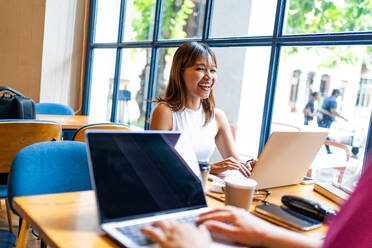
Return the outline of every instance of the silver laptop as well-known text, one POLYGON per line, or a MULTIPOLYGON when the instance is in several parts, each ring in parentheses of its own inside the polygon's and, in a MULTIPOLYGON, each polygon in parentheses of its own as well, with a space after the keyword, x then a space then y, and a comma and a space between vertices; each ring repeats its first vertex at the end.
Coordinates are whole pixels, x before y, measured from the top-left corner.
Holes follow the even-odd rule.
MULTIPOLYGON (((258 184, 257 189, 271 188, 301 183, 302 180, 328 135, 328 131, 293 131, 281 132, 273 132, 266 143, 264 148, 260 155, 257 163, 253 169, 251 178, 256 180, 258 184)), ((238 171, 230 171, 220 175, 222 178, 231 175, 242 176, 238 171)))
POLYGON ((174 219, 181 222, 194 222, 200 213, 208 210, 200 179, 176 150, 180 135, 176 132, 160 132, 100 131, 94 130, 86 133, 86 138, 88 145, 88 155, 92 184, 96 194, 100 227, 115 240, 127 247, 145 247, 152 246, 151 241, 142 234, 139 229, 145 225, 151 225, 155 220, 174 219))

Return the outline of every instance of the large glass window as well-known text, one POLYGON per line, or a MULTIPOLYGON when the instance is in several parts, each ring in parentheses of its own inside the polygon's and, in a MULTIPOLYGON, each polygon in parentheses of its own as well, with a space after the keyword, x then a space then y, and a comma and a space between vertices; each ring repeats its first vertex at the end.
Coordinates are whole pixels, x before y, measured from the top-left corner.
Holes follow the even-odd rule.
POLYGON ((118 36, 119 19, 120 9, 120 0, 114 0, 112 1, 97 1, 97 17, 95 28, 95 33, 94 42, 99 43, 106 43, 117 42, 118 36))
POLYGON ((154 27, 154 20, 155 16, 154 14, 155 10, 156 2, 155 0, 130 0, 126 2, 126 15, 124 27, 124 32, 123 36, 125 41, 131 41, 135 40, 138 41, 142 41, 151 40, 153 35, 154 27))
POLYGON ((313 163, 313 168, 320 180, 328 180, 334 177, 342 178, 351 175, 359 169, 364 157, 364 148, 366 141, 371 111, 371 106, 368 99, 371 92, 368 82, 372 79, 370 65, 372 55, 369 51, 371 47, 359 45, 360 46, 329 46, 307 47, 284 47, 282 51, 281 60, 275 96, 275 105, 273 113, 273 119, 272 130, 297 128, 302 130, 315 129, 329 131, 329 137, 331 144, 328 148, 326 146, 322 147, 313 163), (336 102, 336 110, 342 117, 336 116, 328 128, 324 128, 323 121, 328 115, 322 111, 327 109, 329 98, 336 102), (331 95, 335 89, 340 91, 339 95, 331 95), (344 167, 348 168, 345 174, 344 167), (311 110, 309 103, 313 106, 311 110))
POLYGON ((269 68, 270 48, 266 47, 251 47, 245 48, 243 47, 235 48, 213 48, 217 58, 218 68, 218 80, 216 83, 214 92, 217 106, 223 109, 227 116, 231 125, 235 131, 237 147, 241 154, 249 156, 257 154, 260 137, 261 121, 263 111, 266 88, 267 74, 269 68))
POLYGON ((139 48, 135 49, 123 49, 122 62, 120 77, 118 101, 117 120, 130 126, 134 125, 135 127, 143 128, 145 123, 145 117, 147 93, 147 84, 149 77, 149 73, 151 49, 144 49, 139 48))
POLYGON ((114 77, 115 72, 116 50, 112 49, 96 49, 93 51, 92 70, 91 93, 90 98, 91 98, 89 103, 90 107, 90 115, 99 120, 110 120, 112 104, 112 97, 114 77))
POLYGON ((158 97, 162 97, 168 84, 171 66, 173 55, 176 50, 176 48, 160 48, 159 51, 159 58, 157 67, 158 71, 156 85, 156 94, 154 94, 158 97))
MULTIPOLYGON (((343 171, 347 180, 360 169, 372 106, 372 10, 371 1, 348 0, 304 0, 232 0, 227 2, 223 0, 91 0, 91 22, 87 56, 86 93, 84 112, 95 118, 125 123, 135 128, 149 129, 154 98, 162 96, 167 85, 173 56, 176 48, 184 42, 192 40, 207 43, 217 55, 218 69, 218 80, 214 89, 217 106, 225 111, 234 132, 239 152, 244 155, 258 156, 271 132, 277 130, 304 130, 310 128, 321 130, 317 123, 317 114, 305 125, 304 108, 317 91, 318 97, 313 104, 315 110, 319 110, 326 98, 332 94, 333 89, 338 89, 340 93, 336 100, 338 112, 349 121, 337 117, 330 127, 329 141, 334 142, 329 155, 323 146, 316 159, 332 161, 332 155, 344 163, 340 168, 349 168, 343 171)), ((321 168, 314 168, 314 175, 323 180, 331 181, 340 176, 340 169, 334 169, 330 162, 321 168)))
POLYGON ((227 5, 225 0, 216 0, 214 3, 212 24, 211 33, 211 37, 232 37, 255 36, 271 36, 273 32, 275 16, 276 0, 267 0, 263 1, 259 0, 230 0, 227 5))
POLYGON ((204 18, 205 8, 205 0, 185 0, 181 1, 173 0, 164 0, 163 12, 161 24, 161 39, 172 39, 195 38, 201 38, 204 18))
POLYGON ((298 0, 289 0, 286 21, 285 34, 318 33, 329 33, 336 32, 359 31, 372 31, 372 1, 348 0, 335 0, 331 1, 317 0, 308 0, 304 1, 298 0))

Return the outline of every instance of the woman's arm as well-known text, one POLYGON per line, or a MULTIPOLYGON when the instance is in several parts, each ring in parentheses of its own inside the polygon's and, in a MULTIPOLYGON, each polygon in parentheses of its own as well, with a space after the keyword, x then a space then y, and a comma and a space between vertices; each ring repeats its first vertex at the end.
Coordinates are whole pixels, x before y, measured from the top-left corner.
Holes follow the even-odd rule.
POLYGON ((240 158, 236 149, 235 143, 232 134, 231 129, 226 116, 224 112, 220 109, 215 108, 215 117, 218 131, 215 140, 216 145, 221 155, 224 159, 229 157, 233 157, 235 159, 240 161, 240 158))
POLYGON ((214 209, 208 212, 201 214, 200 219, 196 222, 200 223, 204 223, 211 232, 220 234, 238 242, 250 246, 256 246, 286 248, 317 248, 321 246, 322 242, 320 239, 294 232, 271 224, 253 215, 242 209, 229 206, 227 207, 218 209, 214 209))
POLYGON ((164 103, 160 103, 154 110, 152 116, 150 128, 152 130, 172 130, 172 111, 167 104, 164 103))
POLYGON ((211 173, 216 174, 220 173, 227 170, 238 170, 245 176, 249 176, 251 173, 251 165, 249 164, 246 166, 244 162, 242 162, 240 158, 236 149, 235 144, 229 124, 227 119, 223 111, 219 109, 215 109, 215 116, 217 127, 217 134, 215 138, 215 142, 218 149, 223 159, 222 161, 211 164, 211 173))

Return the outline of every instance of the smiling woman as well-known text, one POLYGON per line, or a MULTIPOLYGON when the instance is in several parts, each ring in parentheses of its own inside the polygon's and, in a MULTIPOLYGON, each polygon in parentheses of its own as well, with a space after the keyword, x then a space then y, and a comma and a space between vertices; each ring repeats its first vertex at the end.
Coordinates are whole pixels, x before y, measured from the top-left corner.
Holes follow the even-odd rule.
POLYGON ((187 135, 193 145, 197 158, 201 162, 208 162, 216 144, 224 160, 211 164, 211 173, 219 173, 228 170, 239 170, 244 176, 250 176, 250 164, 245 165, 241 160, 236 149, 228 121, 224 113, 221 109, 215 108, 213 89, 217 79, 217 63, 216 58, 212 50, 204 44, 195 42, 183 43, 177 50, 174 55, 168 84, 164 96, 155 100, 158 104, 153 113, 151 124, 151 129, 156 130, 168 130, 181 131, 187 135))

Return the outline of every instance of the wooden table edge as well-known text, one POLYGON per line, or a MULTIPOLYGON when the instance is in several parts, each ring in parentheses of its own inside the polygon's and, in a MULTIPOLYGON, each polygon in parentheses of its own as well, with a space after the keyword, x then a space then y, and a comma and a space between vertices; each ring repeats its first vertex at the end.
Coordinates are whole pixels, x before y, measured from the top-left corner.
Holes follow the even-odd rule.
MULTIPOLYGON (((28 225, 38 233, 40 238, 45 241, 48 245, 54 247, 58 247, 58 245, 51 239, 46 235, 44 234, 45 232, 45 230, 39 225, 35 222, 31 220, 26 211, 19 205, 18 204, 17 200, 22 198, 29 197, 31 196, 21 196, 19 197, 14 197, 13 202, 13 206, 19 215, 19 217, 27 221, 28 225)), ((29 231, 30 230, 27 230, 27 235, 29 231)), ((26 239, 27 241, 28 239, 28 235, 26 239)), ((48 195, 50 194, 46 194, 44 195, 48 195)))

